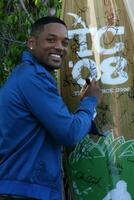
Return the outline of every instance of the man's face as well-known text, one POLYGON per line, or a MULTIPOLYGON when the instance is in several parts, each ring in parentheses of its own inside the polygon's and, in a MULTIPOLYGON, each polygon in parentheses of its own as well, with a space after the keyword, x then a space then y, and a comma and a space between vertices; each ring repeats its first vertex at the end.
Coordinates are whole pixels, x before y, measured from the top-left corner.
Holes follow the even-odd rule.
POLYGON ((32 51, 31 49, 32 54, 36 57, 39 63, 51 69, 56 69, 60 68, 62 64, 67 53, 68 41, 67 30, 65 26, 59 23, 50 23, 45 25, 44 26, 44 30, 40 33, 38 37, 33 37, 32 36, 31 41, 29 44, 29 48, 32 47, 32 51))

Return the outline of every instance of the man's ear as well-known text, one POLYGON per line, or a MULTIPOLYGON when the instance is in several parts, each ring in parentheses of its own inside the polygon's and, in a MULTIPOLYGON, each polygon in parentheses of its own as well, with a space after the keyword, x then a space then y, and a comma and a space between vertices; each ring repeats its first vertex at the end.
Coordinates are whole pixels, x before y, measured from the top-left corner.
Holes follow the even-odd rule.
POLYGON ((27 46, 30 50, 34 50, 36 45, 36 41, 35 37, 31 37, 29 38, 28 38, 27 42, 27 46))

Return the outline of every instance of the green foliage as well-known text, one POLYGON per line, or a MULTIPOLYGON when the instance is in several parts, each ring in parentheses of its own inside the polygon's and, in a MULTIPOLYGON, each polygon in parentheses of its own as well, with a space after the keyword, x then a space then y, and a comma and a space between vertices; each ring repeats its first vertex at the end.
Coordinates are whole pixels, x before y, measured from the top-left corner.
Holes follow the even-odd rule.
POLYGON ((6 79, 13 67, 19 62, 20 62, 20 57, 21 53, 25 48, 25 41, 28 35, 30 29, 31 23, 38 19, 39 18, 48 15, 55 15, 59 17, 60 17, 61 8, 62 0, 1 0, 0 3, 0 57, 0 84, 1 86, 6 79))

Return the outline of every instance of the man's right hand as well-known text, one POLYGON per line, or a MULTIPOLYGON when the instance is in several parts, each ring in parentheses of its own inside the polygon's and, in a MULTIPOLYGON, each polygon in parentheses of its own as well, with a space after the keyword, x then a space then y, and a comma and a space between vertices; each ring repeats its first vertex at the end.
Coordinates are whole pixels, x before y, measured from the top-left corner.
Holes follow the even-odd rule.
POLYGON ((98 105, 100 103, 102 95, 100 87, 99 82, 94 79, 90 82, 88 81, 86 81, 86 83, 83 87, 80 92, 80 95, 81 99, 82 99, 87 96, 96 96, 98 100, 98 105))

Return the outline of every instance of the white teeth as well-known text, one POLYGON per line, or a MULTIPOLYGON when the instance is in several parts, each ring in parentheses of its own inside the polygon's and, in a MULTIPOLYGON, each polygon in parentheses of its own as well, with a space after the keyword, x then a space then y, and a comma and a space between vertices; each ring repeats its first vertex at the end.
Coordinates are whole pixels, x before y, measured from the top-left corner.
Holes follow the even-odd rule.
POLYGON ((50 55, 57 58, 61 58, 61 56, 56 54, 52 54, 50 55))

